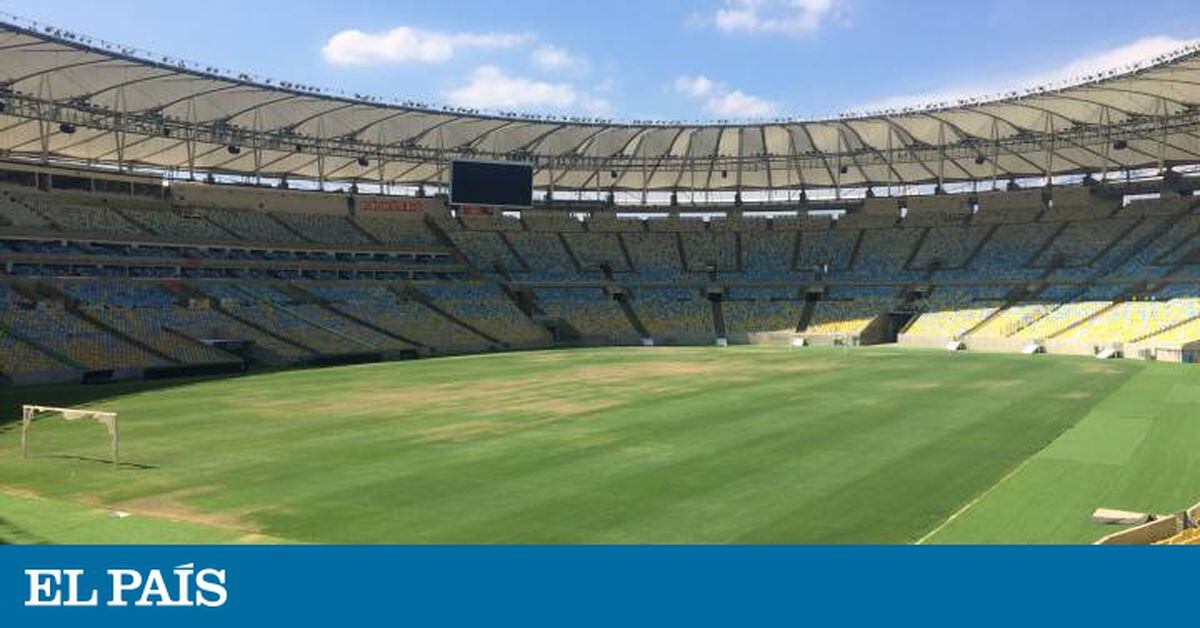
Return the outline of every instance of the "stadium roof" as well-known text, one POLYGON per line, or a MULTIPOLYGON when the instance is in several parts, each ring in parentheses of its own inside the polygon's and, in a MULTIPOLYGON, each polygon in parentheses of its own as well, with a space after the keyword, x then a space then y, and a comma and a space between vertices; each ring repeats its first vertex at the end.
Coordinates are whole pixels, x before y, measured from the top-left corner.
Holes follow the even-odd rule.
POLYGON ((53 160, 304 179, 377 181, 389 184, 444 184, 448 159, 460 158, 531 161, 536 165, 536 187, 566 190, 741 190, 851 187, 939 183, 1124 170, 1200 162, 1200 50, 1193 46, 1141 66, 1084 78, 1073 84, 918 108, 813 120, 786 119, 731 123, 629 122, 486 113, 331 93, 324 90, 219 70, 111 44, 54 28, 7 19, 0 22, 0 150, 9 155, 53 160))

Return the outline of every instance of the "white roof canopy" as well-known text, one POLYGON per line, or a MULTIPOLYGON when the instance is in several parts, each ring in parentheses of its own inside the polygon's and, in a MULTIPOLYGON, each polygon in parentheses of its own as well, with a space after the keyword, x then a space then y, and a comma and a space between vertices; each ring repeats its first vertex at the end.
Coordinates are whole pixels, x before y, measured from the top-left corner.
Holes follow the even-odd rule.
POLYGON ((1147 66, 1063 87, 938 107, 820 120, 786 120, 739 123, 623 123, 484 113, 382 102, 374 98, 331 95, 321 90, 230 73, 139 53, 62 31, 0 23, 0 152, 26 157, 171 169, 328 180, 361 180, 397 184, 444 184, 448 159, 471 158, 534 162, 538 188, 601 190, 740 190, 879 186, 1047 176, 1200 163, 1200 51, 1190 49, 1147 66))

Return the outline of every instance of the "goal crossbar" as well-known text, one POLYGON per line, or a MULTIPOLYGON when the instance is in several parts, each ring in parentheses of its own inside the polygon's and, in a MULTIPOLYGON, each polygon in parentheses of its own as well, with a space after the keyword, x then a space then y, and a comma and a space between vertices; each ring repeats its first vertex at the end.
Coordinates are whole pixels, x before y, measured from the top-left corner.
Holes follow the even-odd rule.
POLYGON ((28 431, 33 422, 42 416, 56 414, 71 422, 82 420, 93 420, 105 426, 110 439, 112 462, 114 466, 119 465, 119 430, 116 412, 110 412, 36 405, 22 405, 21 451, 22 457, 28 457, 28 431))

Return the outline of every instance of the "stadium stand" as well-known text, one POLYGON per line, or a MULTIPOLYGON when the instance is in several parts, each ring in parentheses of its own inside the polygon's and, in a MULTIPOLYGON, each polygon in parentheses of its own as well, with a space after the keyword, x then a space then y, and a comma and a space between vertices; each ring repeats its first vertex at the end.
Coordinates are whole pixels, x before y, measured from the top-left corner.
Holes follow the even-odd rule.
POLYGON ((771 334, 877 342, 892 338, 962 339, 969 348, 1042 344, 1050 351, 1088 353, 1099 347, 1128 346, 1127 355, 1200 346, 1200 219, 1195 201, 1179 196, 1138 200, 1121 209, 1110 196, 1060 194, 1048 207, 1043 189, 980 193, 975 214, 968 196, 911 197, 902 220, 898 200, 875 200, 839 219, 781 207, 773 217, 723 208, 704 217, 666 209, 643 219, 594 208, 583 211, 543 207, 518 214, 451 213, 438 200, 421 210, 393 214, 290 211, 284 207, 184 204, 76 191, 64 194, 6 186, 0 192, 0 329, 7 352, 0 375, 8 382, 57 381, 105 371, 119 377, 216 365, 281 364, 474 352, 500 348, 548 347, 558 343, 709 343, 722 336, 741 343, 771 334))
POLYGON ((683 288, 644 288, 636 291, 631 302, 645 328, 655 340, 675 342, 691 339, 712 339, 716 337, 710 302, 701 298, 698 290, 683 288))
POLYGON ((565 320, 582 338, 599 337, 601 342, 614 343, 633 343, 639 340, 637 330, 633 328, 627 316, 617 301, 600 289, 594 288, 543 288, 536 291, 537 299, 547 317, 565 320))

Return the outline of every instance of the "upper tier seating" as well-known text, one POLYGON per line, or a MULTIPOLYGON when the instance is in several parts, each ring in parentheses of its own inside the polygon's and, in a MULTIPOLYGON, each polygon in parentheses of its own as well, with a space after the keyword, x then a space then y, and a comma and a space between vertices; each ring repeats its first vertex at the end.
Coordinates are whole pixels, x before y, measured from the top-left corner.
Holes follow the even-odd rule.
POLYGON ((372 239, 345 216, 335 215, 282 212, 271 214, 308 240, 322 244, 369 245, 377 243, 372 239))
POLYGON ((513 248, 524 261, 532 274, 541 279, 558 279, 576 277, 579 273, 557 233, 513 232, 506 235, 513 248))
POLYGON ((631 269, 624 253, 621 248, 621 243, 616 233, 565 233, 564 239, 575 255, 584 271, 597 271, 603 266, 608 266, 615 272, 626 272, 631 269))
POLYGON ((365 214, 359 214, 352 220, 373 239, 382 243, 405 246, 438 246, 439 242, 427 228, 421 215, 387 216, 380 216, 365 214))
POLYGON ((211 209, 205 209, 203 214, 216 225, 244 240, 280 243, 297 243, 301 241, 299 237, 265 213, 260 212, 211 209))
POLYGON ((683 275, 682 265, 676 234, 656 233, 624 233, 620 236, 626 246, 635 268, 641 277, 652 280, 666 280, 678 278, 683 275))
POLYGON ((186 214, 164 209, 153 210, 129 208, 121 211, 127 216, 138 223, 148 228, 157 235, 169 237, 178 237, 203 241, 227 241, 232 239, 229 233, 204 218, 203 214, 192 213, 186 214))
POLYGON ((11 196, 0 190, 0 227, 5 225, 19 227, 46 228, 51 226, 49 221, 44 218, 15 197, 11 196))

